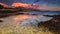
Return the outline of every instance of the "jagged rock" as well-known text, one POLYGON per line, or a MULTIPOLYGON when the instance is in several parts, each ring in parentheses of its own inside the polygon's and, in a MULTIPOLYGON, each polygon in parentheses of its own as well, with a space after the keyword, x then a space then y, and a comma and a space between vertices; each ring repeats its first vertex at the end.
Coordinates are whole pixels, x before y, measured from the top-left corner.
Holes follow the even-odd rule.
POLYGON ((55 15, 55 17, 54 15, 52 19, 48 21, 42 22, 39 23, 38 27, 45 27, 49 28, 50 31, 58 32, 60 34, 59 31, 60 33, 60 15, 55 15))

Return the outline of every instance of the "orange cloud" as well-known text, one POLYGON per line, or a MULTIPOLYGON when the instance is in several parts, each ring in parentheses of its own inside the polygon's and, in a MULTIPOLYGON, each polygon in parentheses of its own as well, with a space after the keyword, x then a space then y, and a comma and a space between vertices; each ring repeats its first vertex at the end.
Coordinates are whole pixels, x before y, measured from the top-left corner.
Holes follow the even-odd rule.
POLYGON ((3 3, 0 3, 0 5, 2 5, 3 7, 7 7, 9 6, 3 3))
POLYGON ((15 2, 17 3, 13 3, 12 6, 15 7, 22 7, 27 8, 31 5, 29 4, 23 3, 15 2))
POLYGON ((13 3, 12 6, 15 7, 20 7, 29 8, 38 9, 39 7, 39 5, 37 4, 29 4, 17 2, 15 3, 13 3))

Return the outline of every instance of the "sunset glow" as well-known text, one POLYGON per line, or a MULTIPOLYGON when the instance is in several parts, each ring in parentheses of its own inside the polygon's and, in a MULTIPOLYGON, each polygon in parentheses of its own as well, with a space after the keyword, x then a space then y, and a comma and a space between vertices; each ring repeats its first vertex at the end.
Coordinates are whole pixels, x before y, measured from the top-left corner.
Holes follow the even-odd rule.
POLYGON ((0 34, 60 34, 60 0, 0 0, 0 34))
POLYGON ((13 3, 12 6, 15 7, 22 7, 27 8, 31 5, 29 4, 28 4, 16 2, 17 3, 13 3))
POLYGON ((12 6, 15 7, 21 7, 28 8, 39 9, 39 5, 37 4, 29 4, 17 2, 15 3, 13 3, 12 6))

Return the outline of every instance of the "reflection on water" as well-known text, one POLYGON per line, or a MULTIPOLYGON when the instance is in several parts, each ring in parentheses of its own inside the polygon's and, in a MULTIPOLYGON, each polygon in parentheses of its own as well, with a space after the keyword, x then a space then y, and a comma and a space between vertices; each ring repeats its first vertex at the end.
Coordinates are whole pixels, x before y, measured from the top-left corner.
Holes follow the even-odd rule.
POLYGON ((45 17, 40 15, 36 16, 31 15, 31 17, 26 19, 22 21, 21 22, 22 25, 32 25, 37 26, 39 22, 51 20, 53 18, 51 17, 45 17))
POLYGON ((37 26, 39 22, 51 20, 53 18, 51 17, 47 17, 40 15, 15 15, 17 16, 12 16, 5 18, 1 18, 3 19, 3 23, 17 23, 15 24, 20 23, 22 23, 19 25, 30 25, 31 26, 32 25, 37 26))

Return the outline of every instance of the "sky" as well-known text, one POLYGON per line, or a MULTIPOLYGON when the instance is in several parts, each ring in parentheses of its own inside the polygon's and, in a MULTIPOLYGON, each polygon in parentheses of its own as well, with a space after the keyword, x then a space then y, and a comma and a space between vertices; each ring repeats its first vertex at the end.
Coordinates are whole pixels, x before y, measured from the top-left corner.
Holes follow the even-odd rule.
POLYGON ((19 2, 28 3, 32 4, 35 3, 35 1, 37 4, 41 4, 45 3, 50 6, 54 6, 54 5, 58 6, 59 5, 60 7, 60 0, 38 0, 39 1, 37 2, 36 2, 37 0, 1 0, 0 1, 1 2, 5 3, 9 5, 13 3, 14 2, 19 2))
POLYGON ((59 11, 60 9, 60 0, 0 0, 0 2, 10 5, 15 2, 19 2, 31 4, 37 4, 41 6, 41 8, 46 9, 44 8, 48 9, 51 9, 52 8, 55 10, 58 8, 59 11), (55 9, 53 8, 57 8, 55 9))

